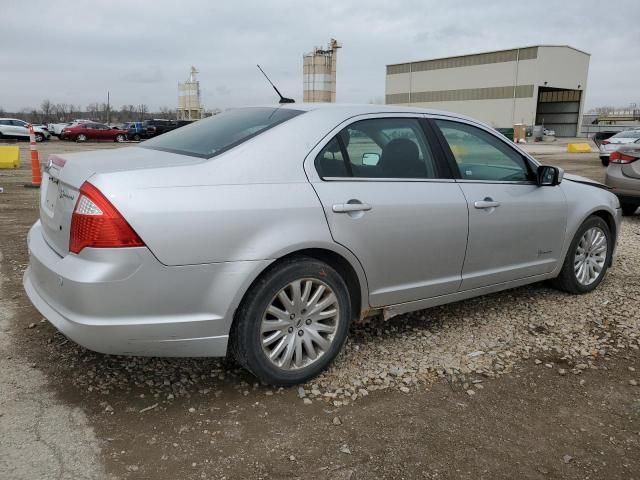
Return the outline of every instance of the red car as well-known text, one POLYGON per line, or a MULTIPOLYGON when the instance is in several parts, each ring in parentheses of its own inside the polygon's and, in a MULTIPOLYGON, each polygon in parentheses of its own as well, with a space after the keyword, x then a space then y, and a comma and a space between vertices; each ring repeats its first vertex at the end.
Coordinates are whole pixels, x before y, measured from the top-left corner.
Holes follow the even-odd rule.
POLYGON ((82 123, 72 125, 64 129, 60 138, 82 142, 89 140, 124 142, 127 138, 127 131, 116 127, 112 128, 104 124, 94 123, 82 123))

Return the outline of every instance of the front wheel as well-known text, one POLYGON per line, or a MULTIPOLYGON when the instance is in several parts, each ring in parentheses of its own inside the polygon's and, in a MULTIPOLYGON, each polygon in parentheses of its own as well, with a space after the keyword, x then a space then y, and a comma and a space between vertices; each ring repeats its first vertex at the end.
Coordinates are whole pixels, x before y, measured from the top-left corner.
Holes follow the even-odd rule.
POLYGON ((133 140, 136 141, 140 141, 141 138, 139 134, 135 134, 133 137, 133 140))
POLYGON ((76 137, 76 141, 79 142, 85 142, 87 140, 87 136, 84 134, 80 134, 76 137))
POLYGON ((35 141, 39 143, 44 141, 45 138, 43 134, 38 132, 34 133, 35 141))
POLYGON ((120 143, 124 142, 125 140, 125 136, 122 134, 117 134, 115 138, 115 142, 120 143))
POLYGON ((314 377, 330 365, 341 349, 346 339, 352 314, 349 292, 343 279, 329 264, 307 257, 300 257, 286 260, 278 264, 261 277, 251 288, 238 311, 230 337, 231 349, 237 361, 264 383, 282 386, 288 386, 304 382, 314 377))
POLYGON ((613 246, 612 235, 606 222, 601 217, 593 216, 584 221, 576 233, 567 253, 562 269, 558 277, 551 282, 555 287, 570 293, 581 294, 593 291, 602 281, 609 266, 613 246))

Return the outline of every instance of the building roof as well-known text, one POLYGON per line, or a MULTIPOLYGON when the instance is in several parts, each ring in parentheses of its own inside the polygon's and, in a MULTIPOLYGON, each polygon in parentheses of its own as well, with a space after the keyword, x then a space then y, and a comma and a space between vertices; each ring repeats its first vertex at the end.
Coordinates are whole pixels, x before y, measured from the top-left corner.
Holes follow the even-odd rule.
POLYGON ((436 60, 445 60, 470 56, 504 52, 542 47, 556 47, 567 48, 589 56, 592 54, 568 45, 541 44, 539 45, 533 45, 517 47, 505 49, 476 52, 466 54, 443 57, 430 58, 387 64, 387 66, 402 65, 410 63, 415 63, 436 60))

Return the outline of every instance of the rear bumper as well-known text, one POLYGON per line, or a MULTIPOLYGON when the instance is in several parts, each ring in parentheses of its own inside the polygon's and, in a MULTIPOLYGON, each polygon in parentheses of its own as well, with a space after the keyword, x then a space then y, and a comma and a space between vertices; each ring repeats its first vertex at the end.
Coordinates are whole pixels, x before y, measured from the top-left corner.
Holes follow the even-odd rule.
POLYGON ((95 351, 110 354, 154 356, 224 356, 234 312, 244 291, 270 261, 237 262, 171 267, 161 264, 147 248, 97 249, 84 249, 80 255, 69 254, 61 258, 45 241, 38 221, 29 232, 28 241, 30 262, 24 276, 24 288, 34 306, 59 330, 78 344, 95 351))

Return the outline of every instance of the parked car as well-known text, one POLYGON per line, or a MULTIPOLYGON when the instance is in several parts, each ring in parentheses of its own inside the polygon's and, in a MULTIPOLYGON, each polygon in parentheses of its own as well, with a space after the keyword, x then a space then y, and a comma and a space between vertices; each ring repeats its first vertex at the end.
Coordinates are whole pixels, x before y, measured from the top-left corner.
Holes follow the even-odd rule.
MULTIPOLYGON (((11 118, 0 118, 0 139, 6 138, 11 139, 24 140, 29 141, 29 135, 28 122, 19 119, 11 118)), ((33 127, 35 139, 38 142, 49 140, 51 134, 45 129, 38 126, 33 127)))
POLYGON ((128 148, 51 156, 44 174, 39 220, 31 229, 27 238, 30 262, 23 279, 26 292, 37 309, 68 337, 91 350, 113 354, 167 356, 225 356, 229 350, 241 364, 267 384, 286 385, 307 381, 327 367, 342 349, 352 320, 377 313, 392 316, 544 280, 574 295, 592 291, 601 283, 612 260, 621 221, 619 200, 601 184, 540 163, 492 128, 458 114, 389 105, 289 104, 280 106, 230 110, 128 148))
POLYGON ((68 127, 73 124, 70 122, 64 122, 62 123, 51 123, 48 125, 48 129, 52 135, 57 136, 55 137, 60 137, 64 129, 64 128, 68 127))
POLYGON ((610 131, 601 131, 594 133, 592 137, 591 138, 596 146, 599 148, 603 140, 607 140, 608 139, 617 133, 619 133, 618 131, 614 131, 608 130, 610 131))
POLYGON ((599 148, 601 161, 604 166, 608 166, 611 153, 617 150, 620 146, 628 143, 632 143, 640 139, 640 129, 635 129, 631 130, 628 130, 617 133, 609 138, 600 142, 599 148))
POLYGON ((154 119, 143 122, 143 125, 146 130, 146 138, 151 138, 155 136, 160 135, 177 128, 176 122, 172 120, 160 119, 154 119))
POLYGON ((107 125, 96 123, 76 123, 64 129, 61 138, 82 142, 89 140, 123 142, 127 139, 127 130, 116 128, 111 128, 107 125))
POLYGON ((138 141, 146 137, 146 128, 142 122, 136 121, 138 122, 129 122, 123 127, 127 132, 127 138, 130 140, 138 141))
POLYGON ((637 210, 640 205, 640 140, 636 140, 636 142, 623 145, 610 154, 605 180, 606 185, 612 188, 612 192, 618 196, 621 206, 624 215, 633 215, 637 210))

